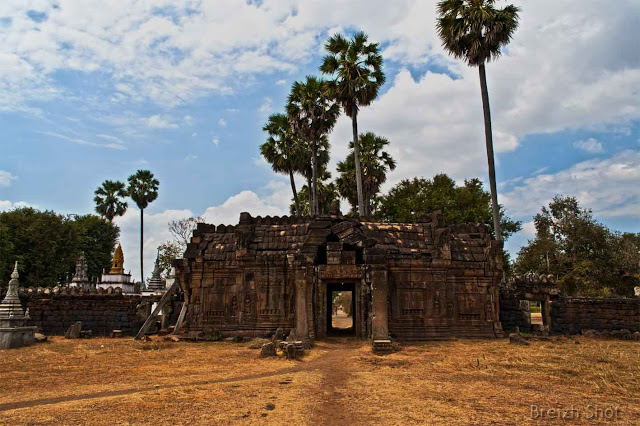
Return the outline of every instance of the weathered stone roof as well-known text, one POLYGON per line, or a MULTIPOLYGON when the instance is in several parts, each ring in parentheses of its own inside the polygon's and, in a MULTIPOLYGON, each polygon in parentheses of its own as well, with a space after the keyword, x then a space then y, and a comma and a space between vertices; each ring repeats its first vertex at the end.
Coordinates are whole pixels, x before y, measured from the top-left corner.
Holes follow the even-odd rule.
POLYGON ((231 261, 243 256, 277 254, 294 254, 298 252, 312 252, 329 242, 344 243, 347 247, 372 248, 394 256, 411 255, 429 255, 446 250, 454 261, 480 262, 487 259, 488 250, 491 246, 489 229, 485 225, 471 224, 447 226, 441 213, 435 212, 421 218, 419 223, 385 223, 366 220, 359 220, 342 216, 325 216, 312 219, 308 217, 253 217, 248 213, 241 213, 238 226, 199 224, 185 253, 184 258, 192 258, 203 256, 204 260, 223 261, 231 261))

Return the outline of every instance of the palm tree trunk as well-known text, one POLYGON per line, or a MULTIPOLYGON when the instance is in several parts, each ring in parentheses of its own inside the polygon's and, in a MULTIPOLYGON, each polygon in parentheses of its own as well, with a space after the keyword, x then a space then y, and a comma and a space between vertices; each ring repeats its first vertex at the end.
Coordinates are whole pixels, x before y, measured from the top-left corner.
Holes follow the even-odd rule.
POLYGON ((300 211, 300 207, 299 200, 295 184, 294 176, 292 170, 289 170, 289 174, 291 186, 293 194, 296 212, 296 216, 300 216, 301 212, 300 211))
POLYGON ((358 201, 358 212, 359 216, 365 216, 363 195, 362 186, 362 180, 361 167, 359 153, 358 135, 357 122, 357 107, 354 102, 352 110, 352 125, 354 148, 354 156, 356 176, 357 195, 358 201))
POLYGON ((318 195, 317 188, 318 171, 317 162, 317 145, 316 138, 312 138, 312 189, 313 195, 312 212, 312 216, 316 216, 319 215, 318 195))
POLYGON ((144 223, 143 216, 143 209, 140 209, 141 230, 140 243, 140 262, 141 284, 141 289, 144 289, 144 282, 143 261, 143 227, 144 223))
POLYGON ((309 176, 307 178, 308 197, 309 211, 311 216, 313 216, 313 201, 312 180, 309 176))
POLYGON ((502 241, 500 222, 499 208, 497 196, 497 192, 495 172, 494 155, 492 136, 491 122, 489 100, 486 78, 485 66, 484 62, 479 65, 479 70, 483 109, 484 114, 485 134, 487 155, 488 163, 490 188, 492 204, 492 208, 495 234, 498 241, 502 241))

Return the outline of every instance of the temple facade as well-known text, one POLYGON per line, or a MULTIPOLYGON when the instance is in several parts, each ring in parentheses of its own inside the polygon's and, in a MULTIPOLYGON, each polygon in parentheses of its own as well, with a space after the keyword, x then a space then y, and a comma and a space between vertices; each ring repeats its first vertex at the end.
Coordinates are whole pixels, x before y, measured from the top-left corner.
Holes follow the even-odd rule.
POLYGON ((502 273, 502 243, 492 240, 487 226, 474 224, 446 225, 441 212, 423 216, 418 223, 383 223, 354 219, 337 215, 314 218, 282 217, 253 217, 248 213, 242 213, 237 226, 198 224, 183 258, 175 261, 176 277, 182 288, 188 304, 184 332, 220 332, 224 334, 252 336, 269 335, 281 327, 286 334, 294 330, 298 339, 308 341, 331 335, 332 291, 352 291, 353 336, 374 341, 443 339, 456 336, 489 338, 502 334, 499 318, 498 291, 502 273))
POLYGON ((130 273, 124 273, 124 255, 120 244, 118 244, 113 257, 112 265, 108 273, 103 272, 100 279, 96 284, 96 288, 107 289, 110 287, 115 288, 120 288, 123 293, 131 294, 135 292, 134 288, 135 284, 130 273))

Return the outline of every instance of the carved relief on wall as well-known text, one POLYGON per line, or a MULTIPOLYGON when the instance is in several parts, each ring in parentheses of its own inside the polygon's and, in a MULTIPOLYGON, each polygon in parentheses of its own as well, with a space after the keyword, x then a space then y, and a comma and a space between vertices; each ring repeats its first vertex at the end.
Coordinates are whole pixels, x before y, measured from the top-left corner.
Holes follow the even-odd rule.
POLYGON ((489 296, 485 304, 485 317, 487 321, 493 321, 494 319, 494 313, 493 304, 490 296, 489 296))
POLYGON ((480 320, 481 314, 483 307, 480 300, 480 294, 474 293, 470 293, 466 294, 457 294, 458 308, 458 318, 465 320, 480 320))
POLYGON ((435 290, 434 293, 432 305, 432 315, 435 316, 440 316, 441 311, 440 292, 439 290, 435 290))
POLYGON ((400 308, 403 316, 424 316, 424 308, 425 290, 416 288, 408 289, 399 288, 398 291, 398 295, 400 299, 400 308))
POLYGON ((252 310, 252 300, 251 295, 247 293, 245 296, 243 306, 243 313, 246 315, 250 315, 252 310))
POLYGON ((237 315, 238 309, 238 301, 236 296, 233 296, 231 300, 229 309, 230 315, 230 316, 234 317, 237 315))
POLYGON ((448 318, 452 318, 455 317, 455 308, 453 299, 450 297, 448 297, 447 300, 446 311, 446 315, 448 318))

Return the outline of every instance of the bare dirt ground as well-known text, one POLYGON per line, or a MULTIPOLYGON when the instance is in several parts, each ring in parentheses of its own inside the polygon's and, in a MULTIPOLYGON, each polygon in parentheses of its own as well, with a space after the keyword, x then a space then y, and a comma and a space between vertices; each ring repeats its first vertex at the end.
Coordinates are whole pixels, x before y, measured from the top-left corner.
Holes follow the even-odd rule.
POLYGON ((347 315, 343 310, 339 309, 337 312, 337 315, 332 315, 332 327, 342 329, 350 329, 353 325, 353 318, 347 315))
POLYGON ((209 343, 134 342, 129 339, 66 340, 56 337, 51 343, 0 352, 0 424, 269 424, 273 423, 326 425, 345 424, 353 425, 366 424, 403 425, 410 424, 522 424, 531 422, 532 405, 539 407, 534 413, 548 413, 541 420, 543 424, 593 424, 606 421, 607 409, 617 409, 615 416, 608 424, 640 424, 640 343, 580 338, 580 345, 569 339, 532 342, 531 346, 511 346, 504 340, 431 342, 404 346, 402 351, 383 356, 373 354, 367 342, 344 339, 321 341, 300 361, 290 361, 277 358, 263 359, 245 344, 209 343), (576 409, 578 418, 552 419, 547 409, 576 409))

